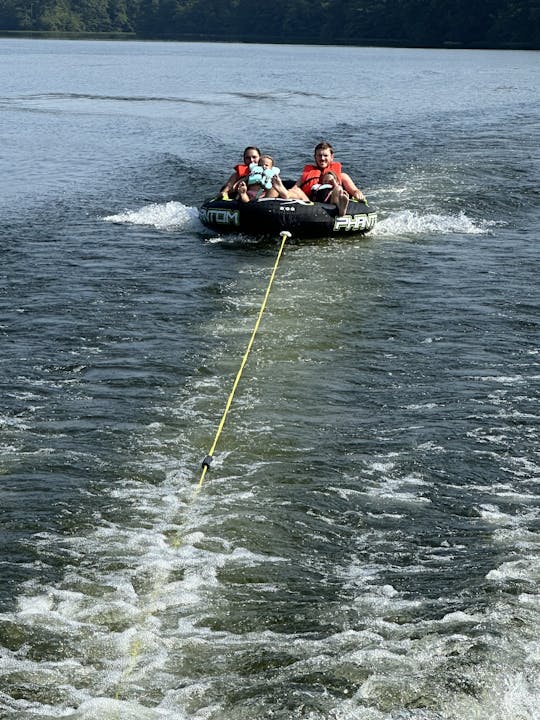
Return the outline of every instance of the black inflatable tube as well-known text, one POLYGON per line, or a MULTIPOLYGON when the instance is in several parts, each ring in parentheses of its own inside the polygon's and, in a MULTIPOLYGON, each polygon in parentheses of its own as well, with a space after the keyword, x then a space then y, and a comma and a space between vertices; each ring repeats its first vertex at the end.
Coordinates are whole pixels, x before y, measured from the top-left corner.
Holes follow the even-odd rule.
POLYGON ((224 200, 220 198, 204 201, 199 210, 199 218, 206 227, 219 232, 238 232, 258 236, 274 236, 287 229, 296 238, 317 238, 351 234, 365 234, 373 228, 377 220, 377 212, 365 203, 350 200, 345 215, 338 217, 336 205, 331 204, 308 202, 300 200, 262 199, 246 203, 235 200, 224 200))

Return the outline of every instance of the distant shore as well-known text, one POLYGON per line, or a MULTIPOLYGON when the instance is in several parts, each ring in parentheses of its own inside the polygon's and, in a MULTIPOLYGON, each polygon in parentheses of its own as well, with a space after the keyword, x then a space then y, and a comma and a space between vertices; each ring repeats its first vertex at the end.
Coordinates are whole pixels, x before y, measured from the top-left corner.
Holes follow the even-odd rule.
POLYGON ((126 32, 63 32, 37 31, 9 31, 0 29, 0 38, 54 39, 83 40, 108 40, 170 42, 215 42, 228 43, 300 45, 325 45, 359 47, 391 47, 414 48, 451 49, 506 50, 518 50, 535 51, 540 49, 529 43, 496 43, 480 42, 473 43, 445 42, 441 44, 409 44, 399 39, 360 38, 355 41, 348 40, 338 38, 326 43, 317 42, 310 38, 280 38, 249 36, 222 36, 206 34, 186 34, 171 36, 148 37, 126 32))

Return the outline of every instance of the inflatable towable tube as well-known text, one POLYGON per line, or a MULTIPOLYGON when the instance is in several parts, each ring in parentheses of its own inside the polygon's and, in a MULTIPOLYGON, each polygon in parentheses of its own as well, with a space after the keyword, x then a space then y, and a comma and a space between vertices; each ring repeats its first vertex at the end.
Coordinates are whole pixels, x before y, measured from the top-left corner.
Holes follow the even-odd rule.
POLYGON ((316 238, 350 234, 365 234, 375 226, 377 219, 376 211, 364 203, 353 200, 349 201, 346 213, 339 217, 336 205, 299 200, 275 198, 269 199, 263 198, 259 200, 246 203, 240 201, 215 198, 204 202, 199 211, 199 218, 206 227, 221 232, 233 231, 258 236, 274 236, 283 230, 290 231, 295 238, 316 238))

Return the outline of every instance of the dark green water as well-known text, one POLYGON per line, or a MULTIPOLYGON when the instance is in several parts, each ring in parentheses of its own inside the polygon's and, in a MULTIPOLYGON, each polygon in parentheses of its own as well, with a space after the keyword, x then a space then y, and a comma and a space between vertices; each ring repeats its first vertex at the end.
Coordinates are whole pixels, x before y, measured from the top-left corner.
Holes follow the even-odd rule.
POLYGON ((533 720, 537 707, 539 538, 538 122, 537 59, 533 53, 411 51, 376 49, 4 40, 0 52, 7 77, 1 98, 4 122, 2 190, 0 489, 2 508, 0 571, 0 718, 21 719, 366 720, 533 720), (196 206, 226 178, 245 144, 255 142, 275 155, 283 174, 295 177, 321 136, 331 139, 340 158, 379 210, 379 224, 369 236, 289 245, 284 252, 259 332, 218 444, 214 465, 197 494, 201 460, 209 450, 263 298, 278 246, 240 237, 218 238, 198 224, 196 206), (345 66, 362 68, 361 79, 339 71, 345 66))

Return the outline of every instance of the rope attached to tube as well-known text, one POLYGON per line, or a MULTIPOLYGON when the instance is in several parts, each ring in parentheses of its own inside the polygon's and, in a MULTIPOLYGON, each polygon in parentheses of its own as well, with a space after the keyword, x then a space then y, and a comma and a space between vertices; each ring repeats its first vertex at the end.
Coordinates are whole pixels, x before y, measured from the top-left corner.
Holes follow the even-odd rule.
POLYGON ((201 488, 207 472, 210 468, 218 441, 222 431, 238 385, 249 356, 252 347, 265 309, 270 292, 283 252, 287 239, 291 237, 291 233, 287 231, 280 232, 281 242, 260 310, 249 341, 234 382, 230 393, 212 445, 208 453, 202 462, 202 471, 198 485, 199 489, 201 488))

